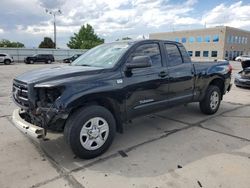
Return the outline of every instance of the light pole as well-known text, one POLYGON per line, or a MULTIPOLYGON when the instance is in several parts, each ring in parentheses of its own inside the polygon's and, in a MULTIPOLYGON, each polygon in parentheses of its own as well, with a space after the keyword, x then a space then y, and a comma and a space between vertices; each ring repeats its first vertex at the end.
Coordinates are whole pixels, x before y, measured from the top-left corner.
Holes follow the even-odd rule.
POLYGON ((51 14, 53 16, 54 26, 54 47, 56 50, 56 15, 58 15, 62 14, 61 10, 60 9, 58 10, 50 10, 46 9, 46 11, 45 9, 46 13, 51 14))

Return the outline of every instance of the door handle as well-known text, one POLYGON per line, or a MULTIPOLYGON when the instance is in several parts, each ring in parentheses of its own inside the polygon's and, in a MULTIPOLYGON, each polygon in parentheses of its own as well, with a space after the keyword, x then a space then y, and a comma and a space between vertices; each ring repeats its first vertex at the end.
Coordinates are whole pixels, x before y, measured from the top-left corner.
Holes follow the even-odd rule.
POLYGON ((167 73, 168 72, 162 71, 157 75, 160 75, 158 76, 162 78, 167 76, 169 74, 167 73))

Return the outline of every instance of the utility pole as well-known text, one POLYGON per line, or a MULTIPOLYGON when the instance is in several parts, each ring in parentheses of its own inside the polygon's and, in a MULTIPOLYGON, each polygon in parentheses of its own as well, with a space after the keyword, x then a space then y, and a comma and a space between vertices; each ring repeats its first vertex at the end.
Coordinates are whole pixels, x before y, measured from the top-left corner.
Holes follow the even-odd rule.
POLYGON ((53 17, 54 33, 54 47, 56 50, 56 15, 58 15, 62 14, 61 10, 59 9, 55 11, 56 10, 50 10, 46 9, 46 11, 45 9, 46 13, 51 14, 53 17))

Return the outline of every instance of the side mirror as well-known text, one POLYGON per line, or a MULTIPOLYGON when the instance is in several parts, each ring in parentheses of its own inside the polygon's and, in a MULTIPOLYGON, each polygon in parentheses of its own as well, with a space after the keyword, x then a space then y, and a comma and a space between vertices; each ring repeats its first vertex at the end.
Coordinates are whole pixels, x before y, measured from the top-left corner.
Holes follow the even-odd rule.
POLYGON ((137 56, 133 58, 132 61, 131 61, 128 63, 126 65, 127 70, 130 70, 136 68, 143 68, 150 67, 152 66, 152 62, 150 58, 151 57, 145 56, 137 56))

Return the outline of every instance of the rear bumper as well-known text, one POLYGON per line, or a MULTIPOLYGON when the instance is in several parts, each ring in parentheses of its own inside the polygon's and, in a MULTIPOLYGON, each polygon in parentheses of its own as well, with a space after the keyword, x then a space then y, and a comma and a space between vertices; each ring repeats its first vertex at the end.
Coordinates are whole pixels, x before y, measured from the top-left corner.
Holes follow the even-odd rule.
POLYGON ((42 128, 32 124, 24 120, 21 116, 22 112, 23 113, 20 109, 15 109, 12 116, 12 120, 16 127, 23 132, 23 133, 28 135, 34 138, 44 138, 45 136, 45 130, 42 128))

